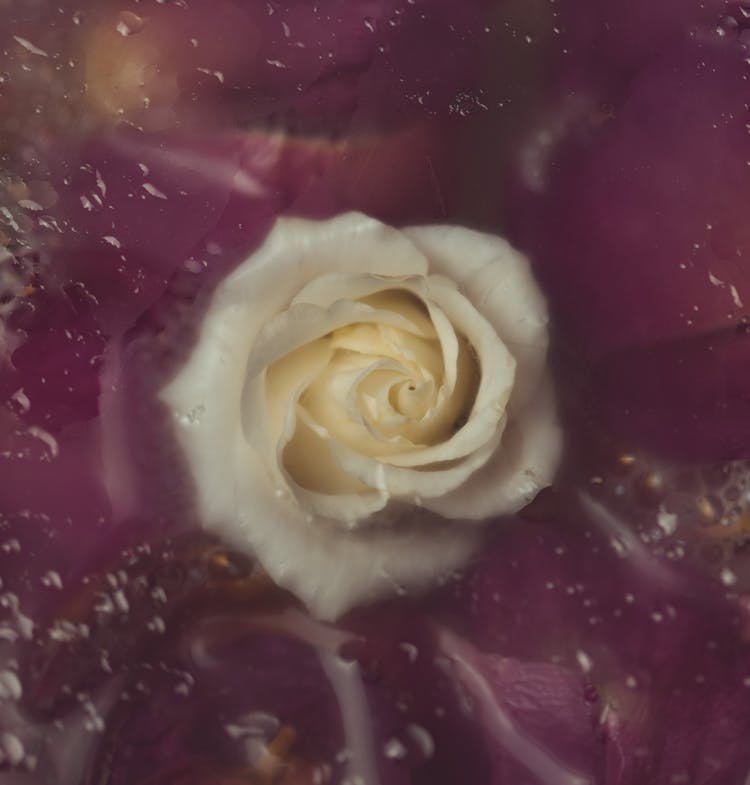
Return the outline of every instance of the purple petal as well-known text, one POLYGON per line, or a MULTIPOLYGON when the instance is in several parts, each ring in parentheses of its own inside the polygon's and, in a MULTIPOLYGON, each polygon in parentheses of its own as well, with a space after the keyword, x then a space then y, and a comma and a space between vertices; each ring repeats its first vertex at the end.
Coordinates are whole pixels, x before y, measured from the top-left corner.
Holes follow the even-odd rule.
POLYGON ((523 662, 477 651, 471 644, 447 631, 440 634, 440 651, 447 657, 453 678, 464 692, 468 703, 481 726, 493 763, 492 785, 526 782, 548 785, 592 785, 600 781, 601 746, 597 737, 596 699, 578 674, 552 664, 523 662))
POLYGON ((655 4, 649 0, 632 0, 629 4, 599 0, 562 0, 559 23, 563 27, 566 46, 572 51, 572 59, 578 62, 591 75, 600 80, 626 80, 632 76, 633 71, 640 68, 657 54, 686 39, 698 29, 710 29, 726 19, 734 8, 729 0, 663 0, 655 4))
POLYGON ((592 411, 598 411, 609 432, 622 443, 649 449, 680 460, 726 461, 747 456, 750 437, 750 339, 744 329, 730 329, 715 334, 613 353, 593 368, 585 404, 592 411))
MULTIPOLYGON (((735 602, 716 593, 715 584, 696 573, 690 565, 671 562, 615 518, 615 514, 597 506, 589 506, 590 524, 574 525, 568 517, 544 524, 521 522, 500 533, 471 576, 455 613, 470 630, 470 635, 495 656, 538 659, 581 672, 590 683, 601 708, 608 785, 635 785, 640 782, 666 783, 675 781, 731 783, 738 772, 747 770, 750 754, 744 741, 750 731, 750 697, 746 690, 750 653, 735 602)), ((480 679, 467 673, 479 690, 480 679)))
POLYGON ((750 141, 741 116, 745 93, 744 50, 734 39, 698 40, 669 51, 641 71, 622 102, 613 106, 611 118, 584 134, 574 123, 548 161, 550 180, 539 200, 526 205, 522 223, 523 243, 533 249, 536 265, 564 334, 590 356, 734 325, 745 312, 744 301, 750 301, 750 283, 740 256, 750 243, 741 207, 749 197, 746 177, 739 175, 738 163, 750 158, 750 141))

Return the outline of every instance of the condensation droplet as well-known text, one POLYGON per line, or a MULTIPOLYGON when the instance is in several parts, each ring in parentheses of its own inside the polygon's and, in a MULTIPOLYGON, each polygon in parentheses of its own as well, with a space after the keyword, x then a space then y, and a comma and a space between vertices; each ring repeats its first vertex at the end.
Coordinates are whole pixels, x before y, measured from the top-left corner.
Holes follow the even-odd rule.
POLYGON ((9 762, 11 766, 18 766, 23 760, 25 756, 25 751, 24 746, 20 739, 15 734, 8 732, 0 733, 0 747, 2 747, 3 757, 9 762))
POLYGON ((383 753, 385 757, 391 760, 400 760, 405 758, 408 752, 408 751, 402 742, 395 738, 392 738, 386 742, 383 748, 383 753))
POLYGON ((151 183, 145 183, 141 186, 147 193, 156 198, 164 200, 168 198, 164 193, 151 183))
POLYGON ((41 579, 41 583, 46 587, 61 590, 63 586, 60 574, 53 570, 49 570, 41 579))
POLYGON ((677 514, 667 512, 662 504, 657 517, 657 521, 660 528, 666 536, 671 536, 677 530, 677 514))
POLYGON ((138 33, 144 28, 145 24, 144 18, 140 17, 136 14, 128 11, 124 11, 119 14, 117 23, 115 27, 116 31, 121 35, 125 37, 138 33))
POLYGON ((0 671, 0 700, 11 700, 16 701, 20 699, 23 693, 20 681, 15 673, 10 670, 0 671))
POLYGON ((576 659, 583 673, 589 673, 593 667, 593 663, 591 659, 587 653, 582 650, 578 650, 576 653, 576 659))
POLYGON ((434 755, 435 748, 434 741, 431 735, 426 729, 419 725, 412 723, 407 726, 407 731, 426 761, 434 755))
POLYGON ((22 413, 28 412, 30 410, 31 404, 30 400, 23 388, 19 388, 10 398, 19 406, 22 413))

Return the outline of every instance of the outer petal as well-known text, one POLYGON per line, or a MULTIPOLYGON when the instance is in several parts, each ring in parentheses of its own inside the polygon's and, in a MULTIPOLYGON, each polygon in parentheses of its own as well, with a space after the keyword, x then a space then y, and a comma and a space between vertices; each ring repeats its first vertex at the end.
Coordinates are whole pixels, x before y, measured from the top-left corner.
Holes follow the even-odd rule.
POLYGON ((525 199, 511 231, 534 255, 536 270, 549 295, 563 337, 571 339, 576 351, 597 358, 609 352, 734 326, 744 314, 750 298, 750 276, 743 256, 750 243, 743 207, 750 197, 749 181, 738 173, 738 163, 750 159, 750 139, 745 128, 746 52, 733 36, 698 36, 662 53, 641 70, 607 121, 584 132, 572 127, 549 157, 550 186, 537 207, 525 199))
POLYGON ((541 785, 596 785, 601 782, 602 756, 597 737, 596 699, 587 698, 586 684, 578 673, 547 663, 521 662, 478 651, 467 641, 443 629, 438 636, 438 651, 449 660, 447 667, 459 689, 465 691, 471 711, 476 715, 493 762, 493 785, 527 781, 541 785))
POLYGON ((516 382, 510 404, 513 409, 521 406, 538 387, 545 360, 548 341, 548 317, 545 299, 532 274, 528 259, 499 237, 462 228, 462 227, 411 227, 404 231, 429 259, 431 272, 443 275, 457 283, 461 291, 492 325, 500 338, 510 351, 517 363, 516 382))
POLYGON ((184 426, 181 435, 196 459, 200 453, 199 473, 201 513, 206 526, 243 552, 250 548, 276 582, 302 598, 314 614, 325 619, 337 617, 349 607, 391 594, 398 588, 417 590, 465 563, 477 543, 477 532, 433 521, 427 524, 418 513, 403 512, 399 521, 389 514, 389 521, 361 532, 342 530, 328 521, 307 515, 284 487, 275 486, 266 466, 252 448, 231 428, 207 433, 201 442, 195 441, 189 433, 190 426, 184 426))
POLYGON ((502 440, 491 458, 463 484, 448 494, 424 501, 426 507, 448 518, 461 518, 481 520, 493 516, 514 513, 530 502, 540 490, 551 484, 558 467, 562 448, 562 430, 557 419, 556 406, 550 385, 544 384, 536 395, 506 427, 502 440))
POLYGON ((621 443, 651 449, 662 455, 673 456, 681 461, 714 459, 721 461, 748 457, 750 441, 750 335, 743 329, 730 329, 711 334, 613 353, 591 369, 583 404, 590 412, 594 412, 621 443))
POLYGON ((523 519, 498 529, 496 542, 488 546, 459 593, 461 600, 453 613, 481 649, 523 659, 541 660, 583 671, 602 707, 600 732, 606 758, 606 774, 595 781, 607 785, 671 785, 675 782, 732 784, 743 781, 750 765, 750 753, 746 741, 750 726, 750 703, 746 683, 750 659, 745 616, 738 612, 736 595, 701 577, 685 560, 665 558, 662 543, 647 544, 623 522, 590 504, 588 511, 571 510, 564 498, 558 498, 556 507, 567 511, 542 523, 523 519))

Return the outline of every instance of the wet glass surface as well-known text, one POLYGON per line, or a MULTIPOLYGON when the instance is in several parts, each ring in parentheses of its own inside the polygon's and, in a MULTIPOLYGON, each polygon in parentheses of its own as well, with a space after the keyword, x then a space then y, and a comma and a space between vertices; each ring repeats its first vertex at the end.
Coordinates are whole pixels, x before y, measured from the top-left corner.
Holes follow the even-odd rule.
POLYGON ((750 7, 723 0, 268 0, 0 1, 0 781, 5 785, 408 785, 744 785, 750 775, 750 232, 746 214, 750 198, 750 7), (395 226, 456 224, 504 237, 527 255, 551 310, 549 360, 564 436, 564 453, 554 482, 518 513, 490 522, 470 563, 418 592, 401 590, 326 622, 315 618, 250 555, 203 527, 193 475, 160 392, 191 356, 214 291, 261 244, 280 215, 322 220, 354 210, 395 226))

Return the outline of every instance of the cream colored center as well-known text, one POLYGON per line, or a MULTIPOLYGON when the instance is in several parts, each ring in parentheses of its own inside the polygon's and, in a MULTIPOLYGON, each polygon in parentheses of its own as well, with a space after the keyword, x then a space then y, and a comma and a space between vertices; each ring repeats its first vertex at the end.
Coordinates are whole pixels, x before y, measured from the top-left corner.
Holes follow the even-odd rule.
POLYGON ((269 406, 287 385, 284 379, 305 377, 296 402, 296 428, 282 452, 282 466, 293 481, 302 488, 324 494, 362 492, 370 489, 335 464, 326 445, 332 439, 361 454, 384 461, 441 443, 452 436, 466 421, 475 400, 479 377, 479 367, 467 340, 442 324, 439 333, 427 307, 414 294, 394 288, 357 300, 389 318, 348 324, 306 344, 267 368, 266 390, 269 406))

